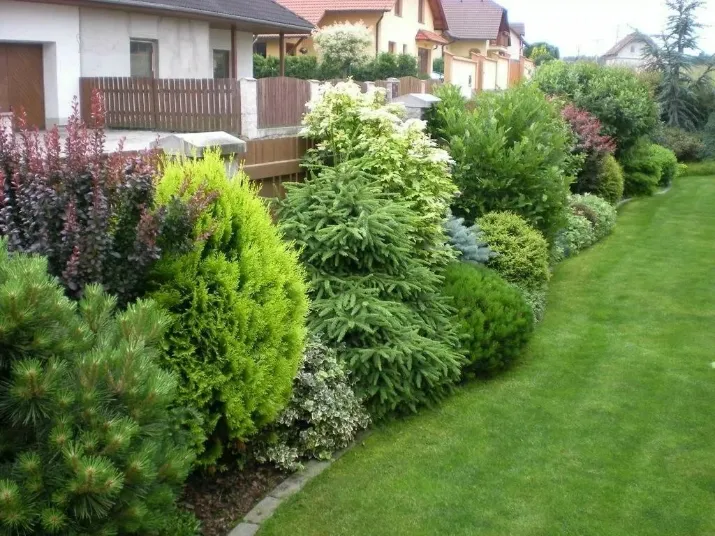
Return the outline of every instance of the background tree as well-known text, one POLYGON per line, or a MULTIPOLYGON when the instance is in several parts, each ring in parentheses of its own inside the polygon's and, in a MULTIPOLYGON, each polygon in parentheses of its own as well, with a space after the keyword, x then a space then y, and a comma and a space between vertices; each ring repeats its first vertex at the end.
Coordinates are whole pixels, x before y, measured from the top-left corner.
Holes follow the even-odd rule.
POLYGON ((323 57, 323 62, 340 68, 341 76, 347 76, 351 74, 354 67, 363 63, 367 60, 370 46, 373 42, 372 33, 361 21, 354 24, 346 22, 323 27, 314 33, 314 41, 323 57))
POLYGON ((524 53, 525 56, 533 61, 537 66, 552 60, 560 59, 560 52, 559 48, 546 42, 538 42, 526 46, 524 53))
POLYGON ((704 26, 696 20, 697 11, 706 3, 702 0, 665 0, 670 12, 668 17, 665 32, 654 39, 646 39, 645 55, 648 60, 648 70, 659 72, 662 76, 656 94, 662 109, 663 121, 670 126, 693 130, 707 120, 708 111, 701 109, 699 102, 704 94, 712 94, 712 83, 711 74, 715 67, 715 56, 708 57, 698 48, 699 30, 704 26))

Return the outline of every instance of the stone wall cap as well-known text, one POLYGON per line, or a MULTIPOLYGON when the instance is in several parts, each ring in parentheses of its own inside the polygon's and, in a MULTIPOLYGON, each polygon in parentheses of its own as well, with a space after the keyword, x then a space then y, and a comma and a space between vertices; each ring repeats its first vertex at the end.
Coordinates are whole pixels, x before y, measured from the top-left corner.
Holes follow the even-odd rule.
POLYGON ((247 147, 246 142, 237 137, 222 131, 214 132, 188 133, 179 133, 173 134, 163 137, 152 143, 152 147, 162 149, 166 154, 202 158, 204 151, 215 148, 219 150, 221 155, 240 154, 245 154, 247 147))
POLYGON ((428 108, 441 101, 441 99, 431 94, 423 93, 410 93, 393 99, 392 103, 403 103, 408 108, 428 108))

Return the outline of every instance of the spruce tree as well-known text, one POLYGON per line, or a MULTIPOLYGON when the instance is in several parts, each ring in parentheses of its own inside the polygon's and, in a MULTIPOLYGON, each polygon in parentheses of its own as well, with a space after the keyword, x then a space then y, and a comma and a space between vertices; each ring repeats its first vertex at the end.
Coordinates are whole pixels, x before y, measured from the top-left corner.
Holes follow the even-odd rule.
POLYGON ((116 299, 104 293, 98 285, 88 285, 79 305, 69 300, 56 280, 47 275, 48 264, 45 258, 20 254, 8 254, 6 241, 0 242, 0 535, 49 534, 75 535, 156 534, 173 518, 175 489, 185 478, 192 461, 171 407, 175 391, 175 379, 154 363, 168 319, 152 302, 140 301, 115 316, 116 299))
POLYGON ((458 341, 450 321, 451 309, 440 291, 443 278, 431 269, 431 262, 419 249, 420 238, 415 231, 421 220, 409 201, 385 191, 378 179, 365 173, 366 164, 360 159, 353 159, 319 171, 302 184, 288 185, 286 197, 278 210, 285 235, 296 243, 311 278, 313 301, 309 323, 313 332, 322 334, 327 342, 337 347, 340 355, 351 369, 357 384, 357 392, 377 419, 394 411, 414 411, 419 405, 439 400, 459 377, 462 358, 455 350, 458 341))

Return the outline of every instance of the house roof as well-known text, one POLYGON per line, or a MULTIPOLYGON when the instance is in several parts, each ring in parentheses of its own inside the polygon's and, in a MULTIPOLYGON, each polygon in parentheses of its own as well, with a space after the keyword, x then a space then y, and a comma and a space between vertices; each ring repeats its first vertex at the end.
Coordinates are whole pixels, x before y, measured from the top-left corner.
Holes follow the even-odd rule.
POLYGON ((634 42, 640 41, 643 42, 652 42, 651 38, 640 32, 634 32, 624 37, 624 38, 619 41, 610 49, 604 54, 604 58, 617 55, 627 46, 634 42))
POLYGON ((225 19, 245 24, 254 25, 262 30, 272 29, 277 30, 304 31, 311 31, 314 25, 274 0, 88 0, 98 4, 111 5, 118 7, 141 8, 155 10, 179 12, 204 17, 225 19))
POLYGON ((456 39, 497 39, 502 22, 507 16, 506 9, 491 0, 441 0, 449 28, 448 32, 450 36, 456 39))
POLYGON ((449 44, 449 40, 439 34, 429 31, 420 29, 417 33, 416 37, 416 41, 427 41, 435 43, 444 45, 449 44))
MULTIPOLYGON (((319 23, 327 13, 354 12, 390 12, 395 6, 395 0, 278 0, 281 4, 315 25, 319 23)), ((440 0, 428 0, 434 16, 435 30, 447 30, 447 24, 440 0)))
POLYGON ((525 28, 525 24, 523 23, 511 23, 510 26, 511 29, 520 36, 524 37, 526 33, 525 28))

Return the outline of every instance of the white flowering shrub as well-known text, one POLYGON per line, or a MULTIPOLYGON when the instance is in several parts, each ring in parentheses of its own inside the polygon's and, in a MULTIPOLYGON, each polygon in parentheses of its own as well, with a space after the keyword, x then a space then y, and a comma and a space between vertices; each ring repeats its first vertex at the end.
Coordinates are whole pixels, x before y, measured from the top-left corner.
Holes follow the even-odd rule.
POLYGON ((457 190, 450 176, 450 158, 447 152, 439 148, 426 131, 426 123, 419 120, 405 120, 404 105, 386 103, 385 91, 380 88, 362 94, 360 86, 352 82, 342 82, 335 85, 326 84, 321 87, 317 97, 308 104, 308 112, 304 118, 302 134, 318 142, 312 156, 316 164, 331 165, 353 158, 362 158, 363 171, 377 178, 382 189, 407 201, 419 216, 417 243, 424 254, 431 257, 435 267, 443 268, 455 258, 453 252, 446 244, 447 240, 443 226, 450 206, 457 190))
POLYGON ((350 74, 351 68, 367 61, 373 42, 373 35, 369 28, 361 21, 353 24, 348 22, 338 23, 320 28, 313 33, 313 40, 322 56, 323 62, 339 67, 344 76, 350 74))
POLYGON ((301 460, 310 458, 327 459, 336 451, 348 446, 358 432, 369 425, 369 416, 353 392, 347 372, 339 361, 336 352, 316 339, 307 345, 301 367, 294 381, 292 400, 277 421, 268 429, 264 440, 258 444, 257 459, 262 462, 271 462, 283 469, 293 471, 301 468, 301 460))
POLYGON ((606 200, 593 194, 586 193, 581 195, 571 195, 570 202, 572 211, 587 218, 593 224, 595 241, 601 240, 610 234, 615 227, 617 218, 617 209, 606 200))

